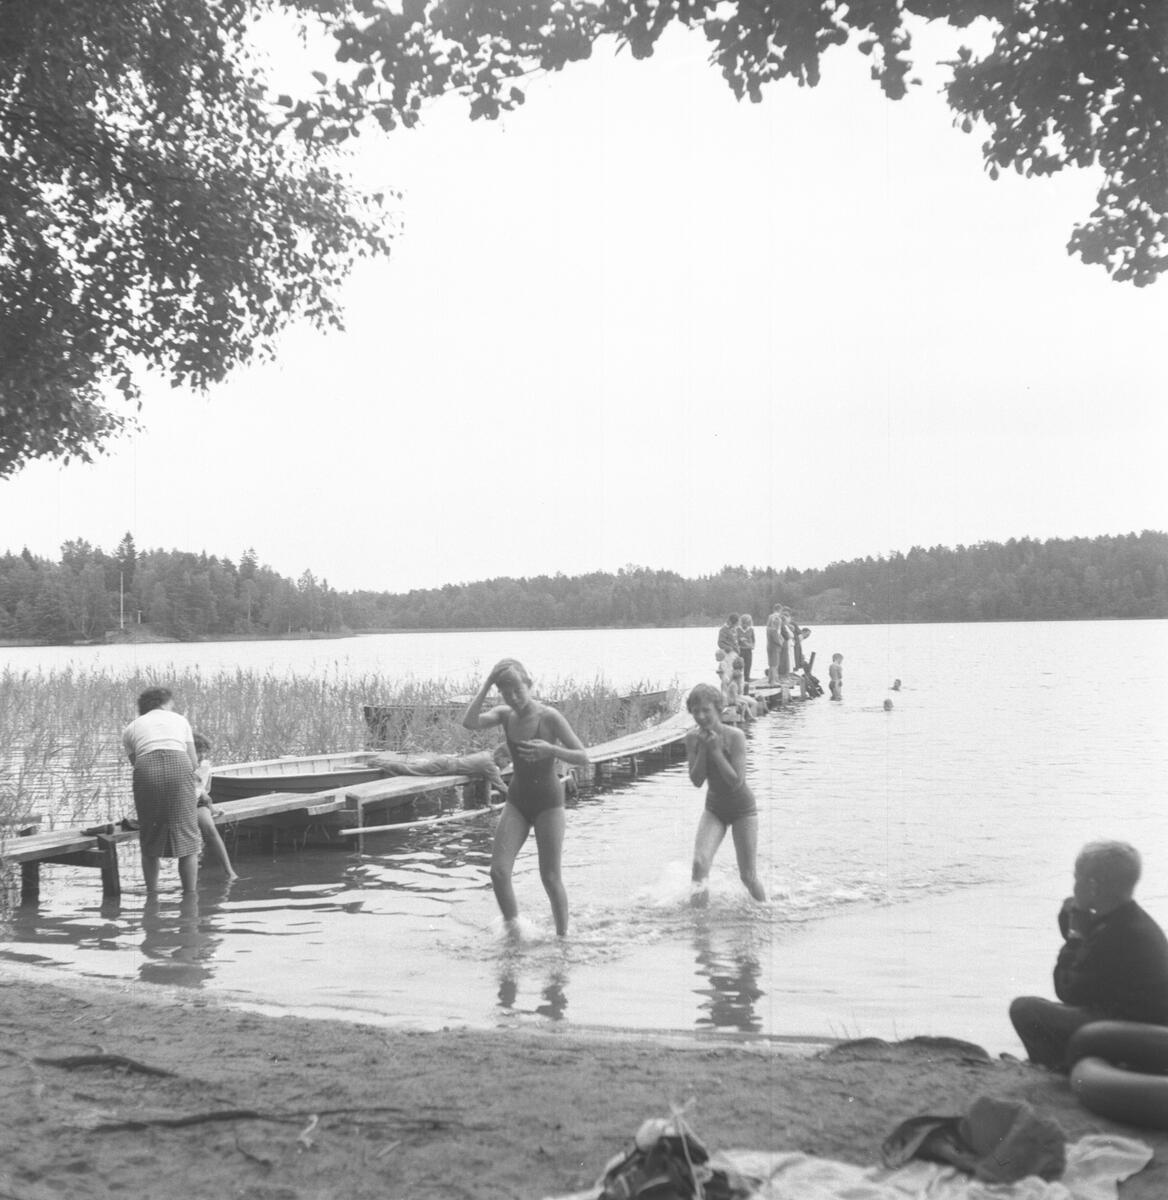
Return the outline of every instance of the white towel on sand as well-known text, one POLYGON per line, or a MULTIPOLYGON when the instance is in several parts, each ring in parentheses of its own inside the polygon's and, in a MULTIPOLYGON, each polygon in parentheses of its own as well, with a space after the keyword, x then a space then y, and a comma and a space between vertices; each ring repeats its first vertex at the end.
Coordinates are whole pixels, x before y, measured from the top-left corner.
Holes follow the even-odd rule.
MULTIPOLYGON (((750 1200, 1116 1200, 1118 1184, 1141 1170, 1154 1156, 1150 1147, 1136 1139, 1107 1135, 1089 1135, 1067 1146, 1067 1166, 1061 1179, 1047 1182, 1034 1175, 1012 1184, 983 1184, 956 1168, 918 1160, 896 1169, 860 1166, 804 1154, 733 1150, 713 1154, 708 1165, 731 1170, 759 1183, 750 1200)), ((599 1187, 557 1200, 596 1200, 599 1187)))

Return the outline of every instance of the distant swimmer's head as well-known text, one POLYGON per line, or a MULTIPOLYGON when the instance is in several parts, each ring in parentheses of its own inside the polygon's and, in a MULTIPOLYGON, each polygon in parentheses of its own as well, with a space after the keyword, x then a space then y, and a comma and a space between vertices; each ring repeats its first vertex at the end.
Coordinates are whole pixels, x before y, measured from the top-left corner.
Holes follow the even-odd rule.
POLYGON ((688 695, 686 702, 687 711, 697 719, 700 710, 707 709, 712 710, 715 715, 720 715, 723 702, 722 693, 719 688, 709 684, 702 683, 695 686, 688 695))
POLYGON ((896 691, 900 690, 902 685, 902 681, 898 678, 893 681, 892 690, 896 691))
POLYGON ((884 711, 891 711, 893 708, 893 701, 886 698, 883 702, 883 707, 884 711))
POLYGON ((1140 853, 1131 844, 1115 841, 1101 841, 1085 844, 1076 859, 1074 873, 1075 884, 1074 891, 1075 903, 1079 908, 1107 911, 1130 899, 1140 878, 1142 867, 1140 853))

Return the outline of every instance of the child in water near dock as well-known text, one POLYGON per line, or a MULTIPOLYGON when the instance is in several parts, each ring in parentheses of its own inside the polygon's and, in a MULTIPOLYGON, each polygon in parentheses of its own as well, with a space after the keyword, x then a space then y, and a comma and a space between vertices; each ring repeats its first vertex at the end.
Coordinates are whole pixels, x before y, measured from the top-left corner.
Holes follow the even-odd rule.
POLYGON ((694 889, 692 898, 695 906, 708 902, 707 880, 714 858, 729 828, 733 836, 740 877, 752 897, 759 902, 766 902, 766 893, 757 873, 758 816, 755 798, 745 781, 746 739, 742 731, 722 723, 722 693, 710 684, 698 684, 687 697, 687 709, 694 718, 697 727, 686 734, 687 761, 690 779, 695 787, 709 785, 695 840, 692 875, 694 889))
POLYGON ((464 713, 462 725, 471 731, 501 726, 512 758, 513 770, 506 801, 495 832, 490 873, 492 886, 505 922, 514 931, 519 911, 512 884, 513 861, 533 828, 537 845, 541 880, 550 902, 557 934, 565 937, 568 927, 568 902, 561 876, 562 845, 565 828, 564 785, 556 772, 556 759, 584 767, 588 761, 587 751, 560 711, 537 702, 531 694, 532 679, 520 661, 508 657, 495 665, 464 713), (486 694, 496 685, 505 703, 482 713, 486 694))
POLYGON ((213 806, 210 796, 210 777, 212 768, 210 759, 211 743, 203 734, 195 733, 193 740, 199 763, 196 770, 197 818, 198 826, 204 842, 204 847, 210 850, 223 868, 228 882, 239 878, 233 867, 225 845, 214 820, 219 811, 213 806))
POLYGON ((830 699, 834 701, 842 701, 842 668, 843 654, 838 652, 832 655, 832 660, 829 670, 829 683, 830 699))

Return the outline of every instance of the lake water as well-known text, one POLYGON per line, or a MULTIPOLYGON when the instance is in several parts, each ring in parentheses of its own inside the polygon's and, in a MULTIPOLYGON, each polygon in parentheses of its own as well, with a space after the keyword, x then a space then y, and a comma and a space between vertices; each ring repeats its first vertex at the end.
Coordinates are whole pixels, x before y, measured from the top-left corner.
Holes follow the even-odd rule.
MULTIPOLYGON (((822 627, 809 640, 822 679, 832 652, 844 653, 844 703, 820 699, 763 717, 750 730, 750 771, 761 812, 760 868, 773 903, 755 907, 737 881, 729 840, 717 857, 707 911, 688 906, 689 861, 702 799, 680 764, 582 797, 570 807, 563 868, 572 908, 572 936, 556 941, 531 845, 519 857, 515 878, 526 936, 518 946, 503 939, 488 877, 491 818, 368 837, 363 854, 338 850, 240 856, 242 880, 227 889, 207 866, 196 906, 182 904, 176 889, 149 903, 138 888, 133 849, 122 860, 127 890, 118 906, 102 908, 96 873, 47 866, 38 909, 17 913, 0 932, 0 959, 89 977, 194 988, 266 1009, 355 1018, 421 1028, 560 1022, 583 1028, 804 1037, 952 1035, 1017 1053, 1005 1006, 1019 992, 1048 993, 1057 939, 1053 914, 1070 888, 1071 863, 1082 843, 1100 837, 1129 839, 1145 852, 1141 902, 1168 926, 1168 621, 822 627)), ((605 678, 616 687, 712 679, 713 629, 402 634, 313 642, 0 649, 0 666, 121 670, 145 664, 447 678, 460 687, 507 653, 523 658, 547 695, 560 679, 605 678)))

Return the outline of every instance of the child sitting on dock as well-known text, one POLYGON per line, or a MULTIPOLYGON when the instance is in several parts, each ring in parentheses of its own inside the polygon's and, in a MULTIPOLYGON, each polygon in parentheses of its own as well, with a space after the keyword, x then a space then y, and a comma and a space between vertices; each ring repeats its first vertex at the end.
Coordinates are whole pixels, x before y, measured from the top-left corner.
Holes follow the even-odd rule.
POLYGON ((715 652, 716 670, 719 681, 719 687, 725 692, 733 679, 734 669, 733 663, 736 656, 719 649, 715 652))
POLYGON ((729 682, 723 688, 724 716, 740 721, 751 722, 759 713, 757 702, 746 691, 743 658, 735 655, 731 661, 732 670, 729 682))
POLYGON ((734 841, 740 877, 754 900, 766 902, 766 893, 757 873, 758 816, 755 799, 745 780, 746 758, 746 737, 742 731, 722 723, 722 694, 710 684, 698 684, 687 697, 687 709, 694 718, 697 727, 686 734, 687 761, 690 779, 695 787, 709 785, 695 840, 692 874, 694 889, 692 898, 695 906, 708 902, 706 883, 715 855, 729 828, 734 841))
POLYGON ((209 848, 224 870, 228 882, 239 878, 233 867, 224 842, 215 822, 215 817, 221 815, 221 810, 214 807, 210 795, 210 779, 212 767, 210 756, 212 747, 208 737, 196 732, 193 739, 199 762, 196 773, 197 817, 199 830, 203 838, 205 849, 209 848))

